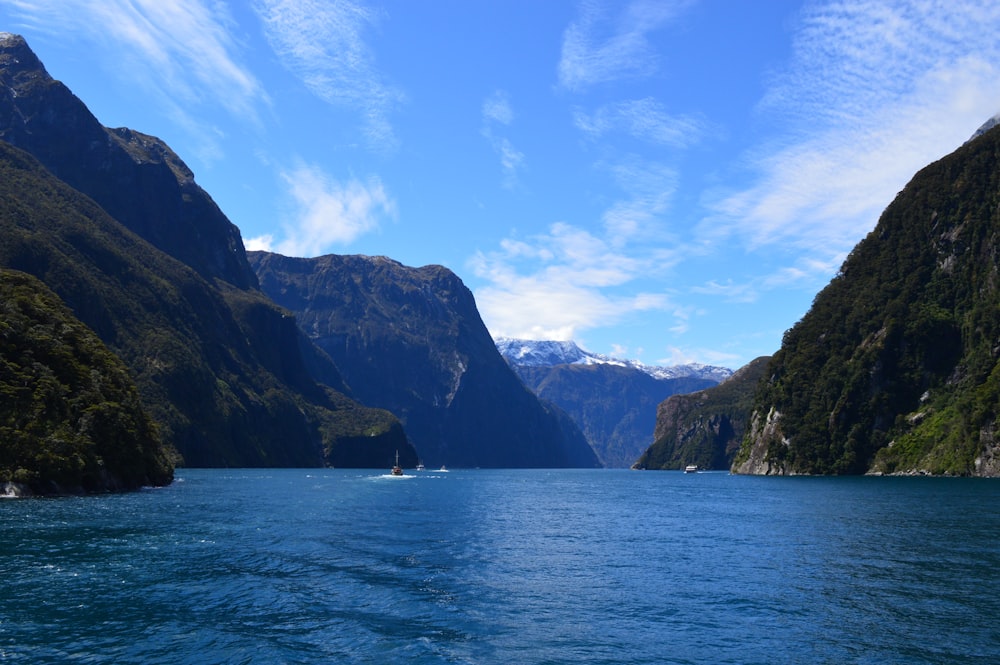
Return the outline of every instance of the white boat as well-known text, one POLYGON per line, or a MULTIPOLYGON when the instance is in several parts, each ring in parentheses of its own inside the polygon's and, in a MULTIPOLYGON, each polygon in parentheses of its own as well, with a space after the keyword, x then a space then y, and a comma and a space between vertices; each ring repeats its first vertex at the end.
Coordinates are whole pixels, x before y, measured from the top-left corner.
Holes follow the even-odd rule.
POLYGON ((424 471, 425 469, 425 465, 422 463, 418 463, 416 467, 416 470, 419 471, 424 471))
POLYGON ((396 452, 396 460, 391 472, 395 476, 403 476, 403 470, 399 464, 398 455, 398 449, 396 452))
POLYGON ((448 471, 445 465, 442 465, 439 470, 439 472, 446 472, 448 471))
POLYGON ((697 473, 699 469, 697 465, 687 465, 684 470, 685 473, 697 473))

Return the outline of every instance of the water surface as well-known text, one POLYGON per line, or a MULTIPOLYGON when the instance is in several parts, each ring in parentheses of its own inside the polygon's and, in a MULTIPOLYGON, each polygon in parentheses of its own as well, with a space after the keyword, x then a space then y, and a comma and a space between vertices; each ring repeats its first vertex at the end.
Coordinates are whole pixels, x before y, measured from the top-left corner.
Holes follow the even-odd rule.
POLYGON ((359 470, 181 470, 171 487, 125 495, 0 501, 0 663, 984 663, 1000 663, 1000 480, 893 478, 768 478, 614 470, 409 472, 403 479, 359 470))

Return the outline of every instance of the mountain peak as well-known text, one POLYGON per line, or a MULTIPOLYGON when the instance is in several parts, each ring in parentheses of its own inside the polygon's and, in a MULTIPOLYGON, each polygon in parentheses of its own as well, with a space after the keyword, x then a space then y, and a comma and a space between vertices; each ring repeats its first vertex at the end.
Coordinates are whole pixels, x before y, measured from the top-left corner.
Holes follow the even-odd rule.
POLYGON ((10 77, 17 81, 26 74, 40 76, 46 79, 51 79, 44 66, 28 45, 26 40, 20 35, 0 31, 0 68, 7 70, 10 77))
POLYGON ((552 366, 562 364, 606 364, 632 368, 658 379, 669 379, 685 377, 693 377, 710 379, 717 382, 721 382, 729 378, 733 372, 728 368, 695 363, 691 363, 666 367, 646 365, 636 360, 622 359, 586 351, 571 341, 538 340, 527 340, 501 337, 494 340, 499 352, 510 364, 526 366, 552 366))
POLYGON ((572 341, 558 341, 554 340, 540 341, 501 337, 494 340, 496 345, 502 356, 514 364, 533 366, 545 366, 561 364, 571 364, 584 361, 587 354, 572 341))
POLYGON ((125 128, 112 130, 104 127, 66 85, 52 78, 22 37, 5 32, 0 39, 0 139, 31 154, 59 179, 93 199, 111 216, 161 250, 178 259, 208 279, 220 278, 239 288, 257 288, 256 278, 247 262, 239 230, 225 216, 208 194, 196 184, 191 170, 160 139, 125 128))
POLYGON ((975 133, 970 137, 969 142, 984 134, 1000 123, 1000 113, 993 116, 977 129, 975 133))

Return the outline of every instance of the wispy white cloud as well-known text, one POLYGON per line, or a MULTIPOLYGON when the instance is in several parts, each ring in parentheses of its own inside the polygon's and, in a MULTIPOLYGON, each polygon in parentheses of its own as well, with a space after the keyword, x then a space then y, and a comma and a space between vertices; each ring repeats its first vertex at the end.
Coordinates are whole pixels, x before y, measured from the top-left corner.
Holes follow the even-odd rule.
POLYGON ((668 355, 655 361, 655 365, 670 366, 697 363, 733 367, 735 361, 741 360, 739 355, 722 350, 705 348, 691 349, 683 349, 676 346, 672 346, 667 349, 668 355))
POLYGON ((497 90, 483 102, 482 113, 485 124, 495 123, 506 126, 511 124, 514 116, 508 95, 505 91, 497 90))
POLYGON ((732 234, 740 236, 750 249, 791 250, 815 259, 815 266, 828 266, 832 257, 843 255, 873 227, 880 213, 917 170, 961 145, 977 126, 1000 109, 1000 4, 975 2, 904 2, 846 0, 809 6, 796 30, 792 59, 785 70, 775 75, 759 112, 780 119, 787 131, 782 139, 747 156, 753 178, 752 185, 717 198, 700 233, 717 240, 732 234))
POLYGON ((626 318, 644 312, 659 312, 675 318, 674 327, 685 327, 689 313, 675 304, 671 296, 659 288, 658 276, 663 276, 681 261, 684 253, 664 219, 676 186, 676 171, 659 163, 630 155, 616 163, 597 165, 624 194, 620 199, 610 202, 600 217, 601 223, 594 232, 562 221, 550 225, 546 233, 504 239, 497 251, 477 253, 470 262, 471 271, 486 285, 476 290, 477 306, 493 335, 539 339, 578 339, 587 330, 610 327, 626 318))
POLYGON ((508 239, 494 252, 477 254, 470 262, 472 271, 487 284, 475 292, 477 304, 486 324, 494 335, 526 338, 567 340, 577 338, 583 331, 612 324, 631 314, 650 311, 670 311, 673 307, 669 295, 663 292, 643 291, 631 283, 640 278, 655 274, 675 260, 670 251, 656 248, 634 251, 624 251, 610 242, 587 231, 565 223, 555 223, 546 233, 523 239, 508 239))
POLYGON ((602 220, 611 245, 620 247, 637 238, 657 238, 660 243, 671 242, 671 236, 668 229, 663 228, 662 219, 677 188, 677 174, 674 169, 656 161, 629 156, 612 165, 602 167, 610 172, 614 182, 627 196, 615 202, 603 213, 602 220))
POLYGON ((643 77, 655 72, 659 66, 659 56, 647 36, 663 26, 690 4, 690 0, 634 0, 621 9, 617 3, 585 0, 580 4, 579 16, 564 32, 560 59, 557 72, 559 85, 566 90, 579 91, 594 85, 623 78, 643 77))
POLYGON ((509 138, 498 133, 498 128, 507 128, 513 123, 514 115, 508 94, 504 91, 498 90, 485 100, 482 107, 482 134, 490 143, 494 151, 499 158, 503 176, 503 185, 507 188, 514 188, 518 182, 519 171, 524 165, 525 157, 523 153, 515 148, 509 138))
POLYGON ((665 109, 663 104, 652 98, 646 98, 638 100, 630 100, 604 105, 590 115, 581 109, 576 109, 573 115, 574 125, 591 139, 598 139, 612 132, 620 132, 642 141, 654 144, 673 147, 685 147, 694 143, 700 139, 704 131, 705 122, 690 116, 670 115, 665 109))
POLYGON ((204 153, 215 153, 215 129, 206 126, 197 112, 207 105, 222 107, 235 117, 256 121, 260 105, 269 103, 266 93, 240 57, 241 44, 235 41, 230 30, 232 18, 223 4, 206 0, 48 0, 0 0, 0 6, 9 7, 14 20, 30 26, 39 33, 72 40, 100 50, 123 79, 156 97, 169 116, 205 141, 204 153))
POLYGON ((300 164, 282 174, 293 208, 284 226, 284 237, 277 242, 272 234, 246 240, 247 249, 263 249, 291 256, 316 256, 329 252, 332 247, 347 245, 365 234, 378 230, 383 219, 393 219, 396 215, 396 203, 388 194, 380 179, 372 177, 365 181, 354 178, 341 182, 330 177, 318 165, 300 164))
POLYGON ((693 293, 701 295, 719 297, 730 303, 746 303, 755 302, 759 296, 759 283, 755 281, 737 283, 730 279, 723 281, 711 280, 702 285, 696 285, 691 288, 693 293))
POLYGON ((404 99, 404 94, 388 82, 376 66, 374 54, 366 39, 366 30, 376 26, 381 17, 381 12, 351 0, 256 0, 254 8, 264 26, 268 42, 286 66, 316 96, 333 105, 356 109, 362 114, 365 135, 371 146, 380 149, 391 149, 398 142, 389 115, 404 99))

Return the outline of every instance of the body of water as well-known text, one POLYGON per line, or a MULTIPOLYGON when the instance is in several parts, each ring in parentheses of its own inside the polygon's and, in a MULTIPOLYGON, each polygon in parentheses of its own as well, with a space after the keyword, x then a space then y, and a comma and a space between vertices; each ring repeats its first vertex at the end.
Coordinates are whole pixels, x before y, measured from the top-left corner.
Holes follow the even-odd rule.
POLYGON ((409 472, 402 479, 359 470, 179 470, 172 486, 127 495, 0 501, 0 663, 831 663, 1000 663, 1000 481, 976 479, 890 478, 770 478, 614 470, 409 472))

